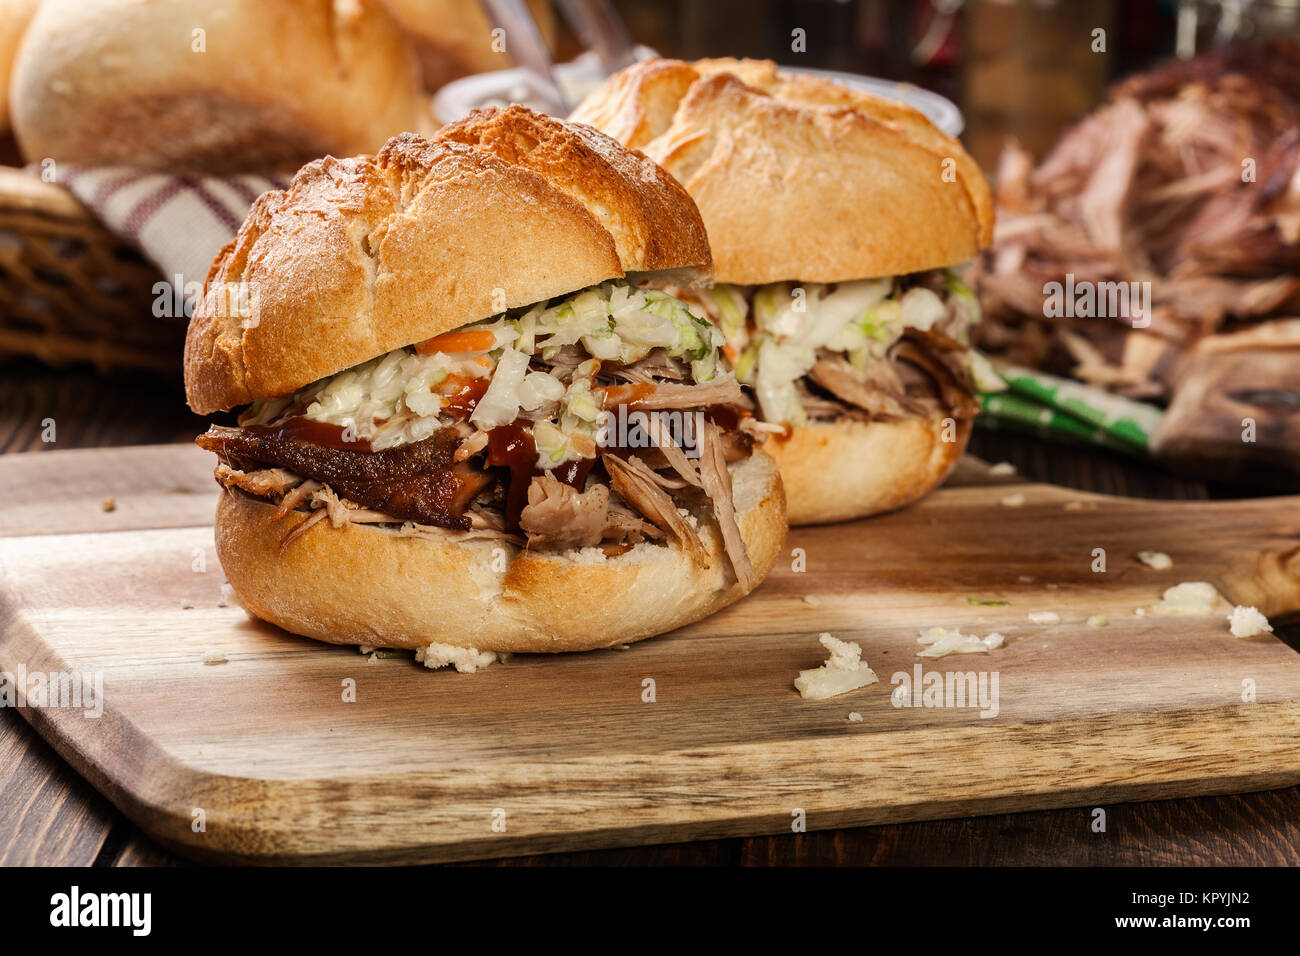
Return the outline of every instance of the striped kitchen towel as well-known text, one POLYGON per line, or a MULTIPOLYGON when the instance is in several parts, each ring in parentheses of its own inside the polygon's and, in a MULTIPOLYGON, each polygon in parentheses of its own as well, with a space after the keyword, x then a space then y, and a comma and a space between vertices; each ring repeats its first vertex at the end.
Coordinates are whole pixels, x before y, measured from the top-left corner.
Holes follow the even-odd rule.
POLYGON ((1150 450, 1150 437, 1164 413, 1158 407, 1119 396, 1094 386, 1018 366, 1003 365, 996 370, 1009 387, 1005 391, 982 394, 983 411, 976 422, 986 428, 1006 428, 1033 433, 1039 436, 1103 446, 1132 455, 1146 456, 1150 450))
POLYGON ((87 206, 108 229, 139 248, 144 256, 157 265, 166 279, 173 284, 178 301, 184 301, 187 316, 199 295, 213 259, 235 235, 255 199, 264 191, 286 188, 290 176, 180 174, 121 167, 85 169, 59 167, 56 180, 87 206))

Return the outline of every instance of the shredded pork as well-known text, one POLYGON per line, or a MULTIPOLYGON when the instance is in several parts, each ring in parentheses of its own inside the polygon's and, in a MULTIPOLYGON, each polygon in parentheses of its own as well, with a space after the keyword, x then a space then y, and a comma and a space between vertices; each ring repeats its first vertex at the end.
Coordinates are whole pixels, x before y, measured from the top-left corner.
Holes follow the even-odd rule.
POLYGON ((1166 398, 1177 385, 1178 357, 1201 337, 1271 316, 1292 315, 1300 308, 1300 39, 1287 38, 1223 46, 1190 60, 1163 65, 1118 84, 1102 107, 1066 132, 1036 167, 1020 146, 1009 144, 998 165, 996 238, 973 278, 985 310, 978 344, 1019 364, 1047 368, 1135 397, 1166 398), (1047 315, 1044 286, 1069 276, 1079 283, 1149 283, 1150 311, 1148 315, 1047 315))
POLYGON ((644 391, 636 385, 611 387, 604 390, 607 407, 627 403, 639 409, 668 409, 701 408, 716 405, 737 404, 743 399, 740 387, 733 375, 721 372, 709 381, 701 384, 688 384, 666 383, 648 386, 648 391, 644 391))
POLYGON ((704 490, 712 502, 726 552, 730 559, 737 578, 743 590, 747 592, 753 584, 753 570, 735 516, 732 497, 731 478, 726 466, 724 449, 717 428, 711 424, 706 424, 701 437, 701 456, 699 462, 699 472, 704 490))
POLYGON ((601 459, 610 477, 612 487, 618 494, 649 521, 677 540, 700 566, 709 566, 709 555, 696 531, 680 512, 672 498, 658 485, 654 471, 637 456, 621 457, 607 453, 601 459))
POLYGON ((818 359, 809 372, 810 379, 843 402, 866 411, 872 419, 896 420, 918 412, 919 404, 908 398, 903 384, 892 361, 878 360, 865 370, 859 370, 842 357, 829 354, 818 359))
POLYGON ((549 475, 543 474, 533 478, 528 490, 528 504, 522 509, 519 525, 527 534, 529 545, 561 549, 590 547, 599 544, 603 537, 609 508, 609 488, 602 484, 594 484, 583 493, 549 475))

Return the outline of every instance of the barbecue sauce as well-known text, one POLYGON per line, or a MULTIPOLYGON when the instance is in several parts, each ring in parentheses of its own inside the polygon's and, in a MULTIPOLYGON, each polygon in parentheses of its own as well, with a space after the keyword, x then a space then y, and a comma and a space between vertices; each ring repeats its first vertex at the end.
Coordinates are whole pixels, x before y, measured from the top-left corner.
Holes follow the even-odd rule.
POLYGON ((602 408, 608 409, 620 406, 624 406, 630 409, 636 409, 640 407, 640 403, 652 395, 655 390, 655 386, 647 383, 633 383, 607 386, 598 390, 602 397, 602 408))
MULTIPOLYGON (((506 522, 510 531, 518 530, 520 514, 527 503, 527 494, 533 478, 545 473, 537 467, 537 453, 534 439, 522 421, 517 420, 511 424, 495 428, 489 433, 488 450, 486 462, 489 467, 504 467, 509 469, 510 477, 506 485, 506 522)), ((581 458, 563 463, 549 472, 555 479, 569 485, 579 492, 583 491, 587 477, 595 463, 595 458, 581 458)))
POLYGON ((586 479, 596 461, 594 458, 581 458, 568 461, 550 471, 553 477, 580 492, 584 490, 586 479))
POLYGON ((723 431, 728 432, 736 431, 739 427, 743 416, 748 415, 748 411, 729 404, 714 404, 704 409, 706 417, 723 431))
POLYGON ((243 431, 255 437, 264 438, 306 441, 318 445, 339 450, 371 453, 374 449, 369 441, 358 437, 353 433, 349 441, 343 426, 299 416, 295 416, 277 425, 255 425, 243 426, 243 431))
POLYGON ((467 420, 473 413, 477 405, 487 390, 490 381, 490 377, 476 377, 448 376, 443 385, 451 384, 457 390, 444 394, 440 386, 439 391, 443 396, 442 411, 462 421, 467 420))
POLYGON ((506 488, 506 526, 513 531, 518 529, 520 515, 527 502, 527 491, 535 471, 536 449, 532 435, 517 421, 510 424, 492 429, 489 434, 487 464, 493 467, 507 467, 511 473, 506 488))

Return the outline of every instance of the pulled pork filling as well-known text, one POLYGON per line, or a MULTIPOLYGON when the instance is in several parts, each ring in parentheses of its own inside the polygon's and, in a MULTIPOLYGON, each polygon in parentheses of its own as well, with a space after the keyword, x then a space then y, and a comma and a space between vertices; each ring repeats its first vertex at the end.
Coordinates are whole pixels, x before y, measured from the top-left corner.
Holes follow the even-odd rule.
POLYGON ((993 370, 969 346, 971 325, 979 321, 979 306, 970 289, 950 269, 827 285, 783 283, 745 287, 720 284, 702 293, 683 293, 701 306, 724 335, 723 351, 738 381, 751 388, 762 421, 791 426, 832 419, 893 420, 942 414, 965 419, 977 413, 973 389, 997 390, 1004 387, 993 370))
POLYGON ((612 282, 465 327, 386 354, 283 397, 257 401, 242 414, 237 428, 212 427, 196 441, 221 457, 216 476, 221 485, 278 502, 277 519, 297 508, 312 513, 281 546, 317 522, 383 524, 400 533, 502 538, 543 550, 600 547, 611 556, 642 542, 677 542, 703 566, 711 560, 700 534, 700 519, 713 520, 736 577, 748 590, 753 573, 736 523, 728 463, 746 459, 762 426, 752 418, 735 377, 717 363, 723 336, 694 307, 660 290, 612 282))

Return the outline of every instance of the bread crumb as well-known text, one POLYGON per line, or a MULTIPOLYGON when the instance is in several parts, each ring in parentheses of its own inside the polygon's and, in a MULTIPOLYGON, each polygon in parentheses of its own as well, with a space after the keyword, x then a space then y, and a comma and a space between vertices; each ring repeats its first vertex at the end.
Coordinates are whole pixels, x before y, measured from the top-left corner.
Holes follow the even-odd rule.
POLYGON ((857 670, 861 661, 861 647, 856 643, 836 639, 827 632, 823 632, 819 637, 819 642, 831 653, 826 663, 831 667, 838 670, 857 670))
POLYGON ((1000 504, 1005 507, 1012 508, 1022 507, 1026 501, 1025 495, 1021 493, 1011 494, 1000 499, 1000 504))
POLYGON ((924 645, 923 649, 917 652, 917 657, 936 658, 952 654, 985 653, 1002 645, 1005 639, 1000 633, 994 632, 982 639, 975 634, 964 634, 958 629, 931 628, 918 637, 917 643, 924 645))
POLYGON ((1064 506, 1064 510, 1068 512, 1091 511, 1096 511, 1098 506, 1096 502, 1086 502, 1077 500, 1068 502, 1064 506))
POLYGON ((1018 578, 1019 582, 1024 583, 1031 583, 1035 580, 1032 576, 1024 575, 1020 575, 1018 578))
POLYGON ((105 512, 113 512, 116 508, 116 502, 114 497, 107 497, 101 500, 101 509, 105 512))
POLYGON ((1088 618, 1087 623, 1089 627, 1103 627, 1108 626, 1109 622, 1108 617, 1103 614, 1095 614, 1088 618))
POLYGON ((1012 463, 1005 461, 991 465, 987 473, 992 476, 1008 476, 1016 474, 1016 468, 1012 463))
POLYGON ((1146 615, 1146 608, 1140 607, 1134 610, 1135 616, 1141 617, 1146 615))
POLYGON ((1028 618, 1032 623, 1039 624, 1053 624, 1060 623, 1061 619, 1059 615, 1055 612, 1047 611, 1041 612, 1032 612, 1028 614, 1028 618))
POLYGON ((830 655, 821 667, 801 671, 793 683, 803 699, 817 700, 837 696, 877 682, 878 677, 861 658, 861 647, 857 643, 838 640, 828 633, 823 632, 819 637, 819 642, 826 648, 830 655))
POLYGON ((224 582, 221 587, 220 595, 217 601, 217 608, 225 608, 231 605, 242 606, 233 588, 228 582, 224 582))
POLYGON ((817 596, 810 594, 803 596, 802 601, 811 606, 816 607, 821 606, 822 602, 817 596))
POLYGON ((474 673, 502 659, 497 653, 435 642, 416 650, 415 660, 430 669, 438 669, 451 665, 461 674, 474 673))
POLYGON ((1155 570, 1169 570, 1174 566, 1171 557, 1166 553, 1155 551, 1139 551, 1136 556, 1139 561, 1145 565, 1155 570))
POLYGON ((229 662, 226 656, 223 652, 216 650, 209 650, 203 653, 201 660, 204 665, 212 665, 223 664, 229 662))
POLYGON ((1198 615, 1203 616, 1212 613, 1213 607, 1219 597, 1217 590, 1209 582, 1184 582, 1164 590, 1163 600, 1152 605, 1150 609, 1154 614, 1169 615, 1198 615))
POLYGON ((370 655, 376 650, 376 646, 366 645, 358 645, 358 652, 364 655, 370 655))
POLYGON ((1266 617, 1253 606, 1235 606, 1231 614, 1227 617, 1232 635, 1237 638, 1243 638, 1250 637, 1265 633, 1272 633, 1273 629, 1266 617))
POLYGON ((859 723, 863 721, 863 718, 861 714, 857 712, 850 712, 848 715, 848 720, 851 722, 859 723))
POLYGON ((193 600, 189 598, 182 598, 180 601, 180 608, 186 610, 193 609, 195 605, 193 600))

